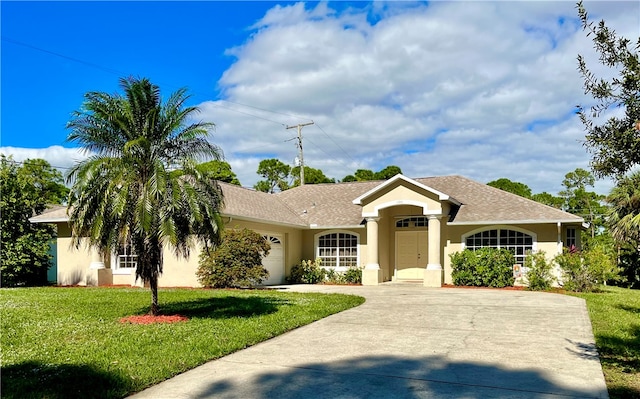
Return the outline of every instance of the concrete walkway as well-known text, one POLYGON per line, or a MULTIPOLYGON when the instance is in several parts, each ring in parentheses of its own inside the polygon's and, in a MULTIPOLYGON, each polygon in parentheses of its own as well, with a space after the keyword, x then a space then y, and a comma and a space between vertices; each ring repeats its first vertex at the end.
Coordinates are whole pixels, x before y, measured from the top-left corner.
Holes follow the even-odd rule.
POLYGON ((419 286, 382 285, 377 287, 305 286, 282 286, 282 290, 351 293, 366 297, 366 302, 362 305, 196 368, 133 396, 137 399, 146 398, 566 398, 581 397, 608 398, 585 303, 582 299, 557 294, 479 289, 432 289, 419 286))

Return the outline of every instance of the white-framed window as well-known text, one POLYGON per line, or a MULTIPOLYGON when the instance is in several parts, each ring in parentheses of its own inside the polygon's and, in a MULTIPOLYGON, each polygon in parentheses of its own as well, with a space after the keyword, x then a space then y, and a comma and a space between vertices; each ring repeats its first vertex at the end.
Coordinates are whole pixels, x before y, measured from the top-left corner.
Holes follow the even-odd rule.
POLYGON ((495 228, 477 232, 467 236, 463 240, 465 249, 474 250, 487 247, 491 248, 506 249, 510 251, 514 254, 515 264, 524 265, 524 260, 528 251, 535 251, 535 236, 526 232, 507 228, 495 228))
POLYGON ((577 233, 577 229, 574 227, 567 227, 566 232, 566 237, 565 246, 568 248, 576 247, 577 245, 577 236, 576 238, 577 233))
POLYGON ((270 244, 281 244, 281 240, 277 237, 272 236, 268 235, 263 235, 263 238, 270 244))
POLYGON ((113 273, 118 274, 129 274, 136 269, 137 265, 137 256, 133 248, 129 245, 125 245, 114 254, 112 258, 112 265, 113 273))
POLYGON ((332 268, 341 268, 356 267, 358 264, 358 253, 359 235, 347 232, 333 232, 318 235, 316 239, 317 245, 316 257, 322 260, 322 266, 332 268))
POLYGON ((428 218, 425 216, 419 216, 417 217, 408 217, 400 219, 396 221, 396 228, 400 228, 421 227, 428 227, 428 218))

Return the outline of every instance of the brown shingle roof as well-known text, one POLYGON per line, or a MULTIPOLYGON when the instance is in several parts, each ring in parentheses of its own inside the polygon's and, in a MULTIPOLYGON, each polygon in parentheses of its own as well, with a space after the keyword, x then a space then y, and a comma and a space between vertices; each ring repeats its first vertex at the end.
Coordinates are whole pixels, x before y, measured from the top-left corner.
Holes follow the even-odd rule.
MULTIPOLYGON (((290 189, 276 194, 269 194, 220 182, 225 198, 225 205, 222 211, 224 215, 264 222, 302 227, 343 227, 360 225, 363 219, 361 206, 353 204, 353 200, 379 185, 382 181, 334 183, 307 185, 290 189)), ((448 176, 419 178, 414 180, 433 189, 450 196, 453 201, 462 203, 450 223, 459 224, 504 223, 522 223, 583 222, 582 218, 542 204, 486 185, 461 176, 448 176)), ((31 219, 34 222, 51 222, 67 220, 66 207, 57 206, 31 219)))
POLYGON ((304 227, 308 224, 275 195, 257 191, 225 183, 220 183, 224 194, 224 201, 225 205, 220 212, 226 216, 232 216, 267 222, 304 227))
POLYGON ((574 222, 579 223, 584 221, 582 218, 560 210, 472 180, 461 176, 454 175, 450 176, 423 178, 415 179, 419 182, 449 195, 462 203, 452 223, 463 224, 470 224, 486 222, 498 223, 567 222, 574 222))
POLYGON ((381 184, 380 181, 314 184, 297 187, 275 194, 299 215, 311 226, 355 226, 360 225, 363 219, 361 206, 353 204, 352 201, 361 195, 381 184))

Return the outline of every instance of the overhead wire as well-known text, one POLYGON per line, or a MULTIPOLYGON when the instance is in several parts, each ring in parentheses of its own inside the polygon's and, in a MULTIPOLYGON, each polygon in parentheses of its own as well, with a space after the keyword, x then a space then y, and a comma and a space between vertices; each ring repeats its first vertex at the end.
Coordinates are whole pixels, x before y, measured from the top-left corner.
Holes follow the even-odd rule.
MULTIPOLYGON (((222 108, 237 113, 266 121, 286 127, 287 124, 237 109, 219 104, 219 102, 224 102, 266 112, 294 118, 302 120, 312 119, 297 115, 271 110, 264 108, 225 99, 207 100, 205 95, 197 91, 191 91, 192 97, 200 97, 209 102, 210 105, 217 108, 222 108)), ((124 76, 128 73, 98 64, 73 57, 57 52, 49 50, 2 35, 1 40, 68 60, 118 76, 124 76)), ((320 126, 316 123, 314 123, 323 134, 341 151, 357 165, 361 165, 320 126)), ((349 168, 349 166, 328 152, 323 148, 307 138, 307 141, 313 145, 325 154, 345 167, 349 168)), ((164 85, 169 87, 178 88, 174 85, 164 85)))

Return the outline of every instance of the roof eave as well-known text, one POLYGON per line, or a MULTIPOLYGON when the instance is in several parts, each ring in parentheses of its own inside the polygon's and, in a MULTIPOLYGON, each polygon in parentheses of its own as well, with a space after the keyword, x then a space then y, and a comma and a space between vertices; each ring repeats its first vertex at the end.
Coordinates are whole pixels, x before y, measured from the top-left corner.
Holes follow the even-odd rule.
POLYGON ((307 227, 311 230, 330 229, 361 229, 365 228, 365 225, 361 224, 355 225, 322 225, 312 224, 307 227))
POLYGON ((458 222, 447 222, 448 225, 485 225, 508 224, 548 224, 552 223, 557 224, 557 223, 566 224, 580 224, 584 223, 584 219, 580 218, 581 219, 544 219, 513 220, 492 220, 480 221, 458 222))
POLYGON ((56 223, 69 222, 69 218, 67 217, 44 218, 39 218, 38 216, 36 216, 31 218, 28 220, 32 223, 56 223))
POLYGON ((243 221, 260 223, 265 224, 281 226, 286 227, 305 228, 310 227, 305 223, 290 223, 277 221, 273 221, 257 218, 255 218, 230 214, 221 213, 221 216, 229 218, 232 220, 239 220, 243 221))

